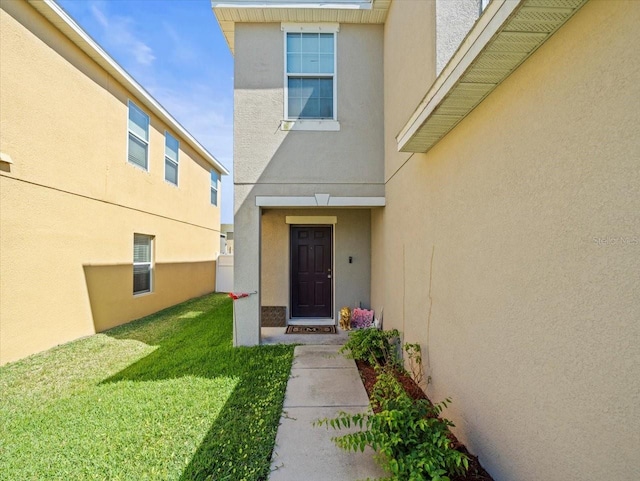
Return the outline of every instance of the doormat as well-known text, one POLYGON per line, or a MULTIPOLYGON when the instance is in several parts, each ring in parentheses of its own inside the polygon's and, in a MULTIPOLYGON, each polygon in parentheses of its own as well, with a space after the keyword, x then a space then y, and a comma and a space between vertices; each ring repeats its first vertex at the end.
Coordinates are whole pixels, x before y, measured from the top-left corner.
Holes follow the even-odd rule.
POLYGON ((335 325, 309 325, 305 326, 299 325, 289 325, 284 333, 289 334, 335 334, 337 333, 335 325))

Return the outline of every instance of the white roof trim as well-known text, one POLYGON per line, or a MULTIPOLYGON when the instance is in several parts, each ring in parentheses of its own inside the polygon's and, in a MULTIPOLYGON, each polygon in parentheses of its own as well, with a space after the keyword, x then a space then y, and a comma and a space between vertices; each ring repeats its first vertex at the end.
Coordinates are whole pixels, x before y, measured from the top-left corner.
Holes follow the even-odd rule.
POLYGON ((396 138, 399 152, 426 152, 459 123, 522 63, 562 26, 588 0, 492 0, 417 108, 396 138), (501 54, 507 60, 496 62, 490 57, 501 54))
POLYGON ((171 128, 210 164, 224 175, 228 175, 229 171, 203 146, 155 99, 123 68, 111 57, 56 3, 52 0, 27 0, 30 4, 94 61, 103 68, 128 90, 135 95, 138 100, 171 128))
POLYGON ((327 194, 316 194, 312 196, 256 196, 255 201, 257 207, 384 207, 386 203, 385 197, 334 197, 327 194))
POLYGON ((368 10, 372 9, 373 0, 333 0, 325 2, 319 2, 315 0, 275 0, 271 1, 267 0, 230 0, 222 1, 212 0, 211 3, 212 8, 271 8, 275 9, 290 8, 304 8, 327 9, 364 9, 368 10))
POLYGON ((313 0, 212 0, 211 5, 216 19, 232 53, 234 52, 235 34, 235 23, 255 23, 298 22, 315 23, 326 22, 356 24, 384 24, 392 0, 330 0, 326 2, 313 0))
POLYGON ((316 33, 321 32, 336 33, 340 31, 340 24, 335 22, 319 23, 311 23, 289 22, 281 22, 281 31, 286 32, 309 32, 316 33))

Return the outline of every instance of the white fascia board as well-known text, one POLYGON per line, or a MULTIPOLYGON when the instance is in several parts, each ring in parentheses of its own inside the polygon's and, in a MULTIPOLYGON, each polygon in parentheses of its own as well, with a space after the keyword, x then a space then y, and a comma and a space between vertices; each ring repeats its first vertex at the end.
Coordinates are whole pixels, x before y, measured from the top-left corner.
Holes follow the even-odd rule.
POLYGON ((373 0, 333 0, 326 2, 320 2, 316 0, 294 0, 290 1, 284 0, 276 0, 272 1, 266 0, 230 0, 222 1, 212 0, 211 3, 212 8, 248 8, 271 9, 344 9, 371 10, 373 7, 373 0))
POLYGON ((336 120, 312 119, 294 119, 292 120, 282 120, 280 124, 280 130, 285 131, 340 131, 340 123, 336 120))
POLYGON ((194 150, 223 175, 228 175, 229 171, 203 146, 155 99, 121 66, 101 48, 99 44, 56 3, 52 0, 27 0, 31 6, 39 12, 85 53, 110 74, 129 91, 135 94, 140 101, 184 139, 194 150))
POLYGON ((399 152, 426 152, 470 113, 486 97, 546 41, 589 0, 578 0, 543 1, 538 0, 492 0, 443 71, 396 138, 399 152), (474 63, 487 60, 495 53, 506 54, 506 61, 492 67, 487 65, 478 70, 491 73, 486 82, 479 82, 474 75, 474 63), (523 50, 510 40, 515 37, 527 39, 527 47, 523 50))
POLYGON ((506 21, 519 7, 524 0, 492 0, 481 16, 443 70, 430 90, 396 138, 399 151, 406 144, 456 84, 479 54, 483 50, 506 21))
POLYGON ((319 194, 312 196, 256 196, 255 201, 258 207, 319 207, 384 207, 386 204, 385 197, 337 197, 329 196, 328 200, 325 204, 324 198, 318 199, 319 194))
POLYGON ((340 30, 340 24, 335 22, 308 23, 290 22, 281 22, 281 31, 286 32, 290 32, 331 33, 338 33, 340 30))
POLYGON ((255 200, 258 207, 317 207, 317 202, 315 196, 256 196, 255 200))
POLYGON ((330 197, 328 205, 330 207, 384 207, 386 203, 385 197, 330 197))

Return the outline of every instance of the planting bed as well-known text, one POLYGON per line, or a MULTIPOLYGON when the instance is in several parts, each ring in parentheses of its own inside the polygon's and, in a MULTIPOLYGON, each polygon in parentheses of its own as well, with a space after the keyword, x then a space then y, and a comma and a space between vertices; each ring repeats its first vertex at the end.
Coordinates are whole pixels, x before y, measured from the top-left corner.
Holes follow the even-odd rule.
MULTIPOLYGON (((471 455, 463 445, 450 432, 450 438, 455 449, 466 454, 469 458, 469 469, 466 475, 451 476, 451 481, 493 481, 493 478, 484 470, 475 456, 471 455)), ((377 378, 375 370, 369 363, 359 360, 355 360, 367 394, 371 397, 377 378)), ((408 394, 414 399, 429 399, 424 392, 409 376, 399 373, 396 376, 408 394)))

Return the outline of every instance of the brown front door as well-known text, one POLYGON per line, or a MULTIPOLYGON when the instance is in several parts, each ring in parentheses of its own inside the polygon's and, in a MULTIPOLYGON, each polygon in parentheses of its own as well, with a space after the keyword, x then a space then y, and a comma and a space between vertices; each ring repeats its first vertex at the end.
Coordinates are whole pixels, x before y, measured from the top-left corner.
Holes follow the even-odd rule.
POLYGON ((332 318, 332 226, 312 226, 308 227, 291 226, 291 317, 298 318, 310 317, 325 318, 332 318))

